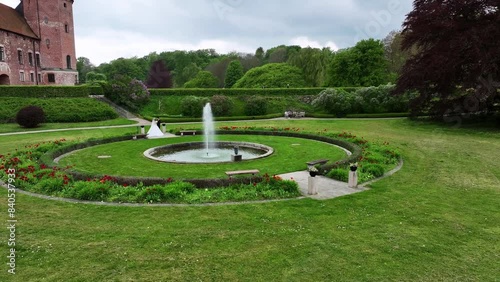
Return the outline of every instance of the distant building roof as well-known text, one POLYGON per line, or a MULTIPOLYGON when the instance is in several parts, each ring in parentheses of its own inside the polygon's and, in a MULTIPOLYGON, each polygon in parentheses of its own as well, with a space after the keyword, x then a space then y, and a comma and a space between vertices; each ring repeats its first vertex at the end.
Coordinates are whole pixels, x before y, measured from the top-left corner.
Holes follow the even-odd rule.
POLYGON ((38 36, 35 34, 26 21, 16 10, 10 7, 0 3, 0 29, 8 31, 32 38, 38 39, 38 36))

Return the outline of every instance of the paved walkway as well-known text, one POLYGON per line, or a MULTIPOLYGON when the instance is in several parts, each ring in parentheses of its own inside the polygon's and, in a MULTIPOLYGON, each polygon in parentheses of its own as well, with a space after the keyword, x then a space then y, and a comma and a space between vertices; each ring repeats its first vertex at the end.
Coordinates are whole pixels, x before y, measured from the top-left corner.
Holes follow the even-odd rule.
POLYGON ((285 180, 289 180, 292 179, 298 183, 300 189, 302 194, 306 197, 321 200, 329 199, 351 194, 361 192, 367 190, 368 188, 361 186, 357 188, 349 188, 347 183, 339 181, 323 176, 310 177, 308 171, 300 171, 296 172, 278 175, 285 180), (308 188, 309 178, 312 178, 315 184, 318 193, 315 195, 308 195, 308 188))

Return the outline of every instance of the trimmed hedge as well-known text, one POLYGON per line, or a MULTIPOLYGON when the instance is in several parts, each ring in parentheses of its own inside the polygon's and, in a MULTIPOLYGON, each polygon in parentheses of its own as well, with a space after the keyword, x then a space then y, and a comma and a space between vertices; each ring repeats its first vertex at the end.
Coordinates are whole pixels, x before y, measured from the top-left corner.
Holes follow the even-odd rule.
POLYGON ((103 89, 99 86, 93 86, 84 85, 80 86, 0 86, 0 97, 8 97, 31 98, 66 98, 87 97, 90 95, 103 95, 103 89))
POLYGON ((117 118, 118 116, 116 112, 107 104, 90 98, 54 98, 48 99, 26 98, 14 98, 10 97, 0 99, 0 123, 15 122, 17 112, 22 108, 31 105, 41 107, 45 113, 45 122, 84 122, 99 121, 117 118))
MULTIPOLYGON (((169 89, 149 89, 152 96, 170 96, 168 95, 177 96, 210 96, 219 95, 234 96, 247 95, 251 96, 255 95, 278 96, 297 95, 299 96, 316 95, 327 88, 276 88, 254 89, 221 89, 217 88, 201 89, 193 89, 171 88, 169 89)), ((349 92, 354 92, 360 88, 357 87, 346 87, 342 88, 336 88, 349 92)))

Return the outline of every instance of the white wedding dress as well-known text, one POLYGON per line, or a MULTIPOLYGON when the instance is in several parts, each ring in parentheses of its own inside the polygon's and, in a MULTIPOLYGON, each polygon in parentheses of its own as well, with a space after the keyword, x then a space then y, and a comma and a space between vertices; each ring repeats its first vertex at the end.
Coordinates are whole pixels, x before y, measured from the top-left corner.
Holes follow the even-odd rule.
POLYGON ((156 120, 153 119, 151 126, 147 133, 147 137, 161 137, 165 135, 163 133, 157 125, 156 120))

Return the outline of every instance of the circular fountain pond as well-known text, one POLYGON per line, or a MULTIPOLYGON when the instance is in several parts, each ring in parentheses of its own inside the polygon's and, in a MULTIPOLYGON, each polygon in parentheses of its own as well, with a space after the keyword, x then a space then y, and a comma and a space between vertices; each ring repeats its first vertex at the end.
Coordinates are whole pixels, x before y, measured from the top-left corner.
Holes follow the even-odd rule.
POLYGON ((144 156, 153 160, 172 163, 218 163, 233 162, 232 158, 235 154, 235 147, 237 147, 237 155, 241 155, 241 161, 263 158, 272 154, 274 150, 270 147, 262 144, 243 142, 212 142, 208 143, 208 149, 206 142, 188 142, 186 143, 182 143, 157 147, 149 149, 144 152, 144 156))

